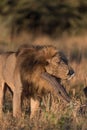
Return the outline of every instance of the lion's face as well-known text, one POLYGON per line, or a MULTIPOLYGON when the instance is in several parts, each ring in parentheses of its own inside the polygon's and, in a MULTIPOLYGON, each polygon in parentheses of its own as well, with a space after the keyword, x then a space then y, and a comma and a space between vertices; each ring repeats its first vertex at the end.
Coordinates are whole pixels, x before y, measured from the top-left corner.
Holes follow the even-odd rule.
POLYGON ((66 57, 63 53, 59 52, 57 54, 50 59, 48 61, 48 65, 46 67, 46 71, 50 74, 57 77, 57 78, 64 79, 69 79, 74 76, 74 72, 70 65, 69 65, 68 61, 66 57))

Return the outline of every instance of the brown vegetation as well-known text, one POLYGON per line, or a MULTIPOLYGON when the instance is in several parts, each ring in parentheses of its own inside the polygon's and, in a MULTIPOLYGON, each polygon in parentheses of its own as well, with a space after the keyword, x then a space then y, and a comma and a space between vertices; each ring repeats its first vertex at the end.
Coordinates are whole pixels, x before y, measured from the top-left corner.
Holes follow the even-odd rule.
MULTIPOLYGON (((75 71, 75 77, 70 81, 64 83, 68 91, 70 96, 74 98, 77 102, 77 108, 74 108, 74 107, 71 103, 68 107, 63 101, 56 98, 56 100, 52 95, 50 100, 50 95, 47 95, 47 97, 45 97, 41 103, 41 108, 39 108, 37 114, 32 121, 29 121, 29 116, 27 115, 28 111, 28 105, 25 106, 25 104, 23 105, 23 109, 27 111, 26 112, 22 112, 22 116, 20 120, 20 121, 14 119, 11 114, 12 108, 12 98, 9 92, 10 91, 7 91, 6 96, 8 98, 6 98, 4 107, 5 115, 3 118, 3 121, 0 121, 0 128, 3 130, 14 129, 12 130, 18 129, 16 130, 22 129, 39 130, 37 129, 43 130, 47 129, 48 130, 52 129, 55 130, 68 130, 66 129, 75 130, 86 130, 87 128, 87 109, 86 102, 87 104, 87 99, 84 95, 83 89, 87 86, 87 53, 87 39, 86 35, 82 36, 75 36, 69 37, 65 36, 57 39, 52 39, 46 36, 34 37, 33 38, 29 36, 26 37, 26 35, 22 35, 20 38, 14 39, 15 42, 20 43, 26 41, 26 42, 31 41, 28 43, 39 44, 55 44, 56 47, 60 50, 64 51, 69 57, 71 61, 73 67, 75 71), (74 56, 77 55, 76 57, 74 56)), ((2 44, 1 48, 3 48, 6 50, 15 50, 19 44, 7 44, 5 43, 4 45, 2 44)))

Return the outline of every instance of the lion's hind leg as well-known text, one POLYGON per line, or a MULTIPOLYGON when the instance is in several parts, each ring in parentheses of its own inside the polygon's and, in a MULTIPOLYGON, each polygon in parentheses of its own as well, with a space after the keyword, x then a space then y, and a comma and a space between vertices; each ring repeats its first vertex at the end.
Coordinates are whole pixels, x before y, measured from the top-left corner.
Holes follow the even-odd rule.
POLYGON ((2 80, 0 83, 0 119, 2 117, 3 111, 3 106, 4 94, 5 93, 4 90, 4 82, 2 80))

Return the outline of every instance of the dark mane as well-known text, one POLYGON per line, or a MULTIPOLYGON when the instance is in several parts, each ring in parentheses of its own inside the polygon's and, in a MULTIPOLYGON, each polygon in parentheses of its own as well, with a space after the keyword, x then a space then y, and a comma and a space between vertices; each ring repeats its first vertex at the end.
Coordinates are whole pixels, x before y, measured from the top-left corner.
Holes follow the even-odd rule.
POLYGON ((20 64, 21 69, 22 69, 27 72, 29 72, 33 71, 33 68, 35 71, 35 67, 39 66, 43 66, 47 65, 47 61, 46 61, 48 57, 53 57, 48 53, 50 52, 45 52, 41 51, 44 50, 45 48, 45 50, 50 47, 52 47, 53 50, 53 46, 35 46, 25 45, 21 45, 16 54, 17 57, 18 55, 18 60, 20 64), (46 54, 47 53, 49 54, 46 54))
POLYGON ((20 50, 18 56, 17 54, 18 58, 18 62, 20 60, 19 64, 20 63, 21 70, 25 70, 23 71, 31 73, 30 72, 32 71, 33 73, 33 69, 36 69, 34 68, 40 65, 41 66, 46 65, 46 60, 44 56, 45 55, 41 55, 40 57, 39 52, 40 49, 39 46, 35 47, 32 46, 31 48, 31 46, 27 48, 22 48, 24 49, 20 50))
POLYGON ((45 66, 48 64, 47 59, 52 57, 52 54, 49 53, 52 53, 50 49, 55 50, 57 50, 52 46, 35 46, 23 45, 25 46, 21 46, 18 50, 17 54, 16 54, 18 62, 17 64, 20 69, 21 80, 26 87, 24 88, 25 90, 24 89, 25 94, 27 89, 27 91, 29 90, 29 92, 27 92, 28 94, 29 95, 31 94, 33 97, 36 93, 36 96, 38 92, 37 92, 35 91, 39 91, 40 94, 41 92, 41 95, 45 93, 45 91, 43 87, 36 86, 36 84, 33 84, 32 79, 31 77, 35 78, 34 76, 35 73, 39 75, 39 70, 41 74, 42 71, 44 71, 45 73, 46 69, 45 71, 45 66), (34 86, 32 87, 29 86, 34 86))

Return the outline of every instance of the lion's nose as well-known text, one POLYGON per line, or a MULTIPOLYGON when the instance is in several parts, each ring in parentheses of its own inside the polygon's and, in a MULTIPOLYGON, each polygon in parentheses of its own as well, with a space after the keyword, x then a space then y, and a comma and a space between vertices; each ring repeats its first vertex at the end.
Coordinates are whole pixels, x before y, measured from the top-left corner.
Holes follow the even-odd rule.
POLYGON ((74 74, 74 70, 69 70, 68 75, 70 75, 70 76, 74 74))

